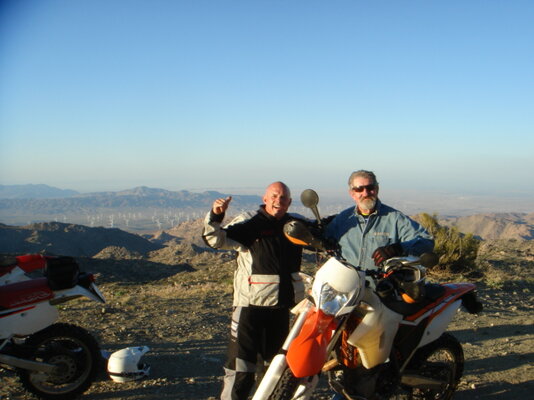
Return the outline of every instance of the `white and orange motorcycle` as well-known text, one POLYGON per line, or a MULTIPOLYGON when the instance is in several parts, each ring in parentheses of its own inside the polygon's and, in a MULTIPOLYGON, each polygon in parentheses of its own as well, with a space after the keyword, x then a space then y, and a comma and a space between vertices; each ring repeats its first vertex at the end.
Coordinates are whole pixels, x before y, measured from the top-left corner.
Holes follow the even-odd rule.
POLYGON ((4 260, 0 266, 0 368, 12 370, 18 374, 24 388, 38 397, 44 399, 67 400, 75 398, 89 388, 94 380, 102 362, 101 354, 98 343, 88 331, 76 325, 57 322, 59 316, 58 305, 80 297, 85 297, 104 304, 105 299, 95 284, 95 275, 80 272, 78 265, 72 257, 50 257, 38 255, 17 256, 9 261, 4 260))
MULTIPOLYGON (((295 243, 314 248, 326 254, 327 259, 315 274, 310 295, 294 308, 295 320, 282 348, 270 364, 254 395, 253 400, 301 400, 310 399, 322 374, 327 377, 330 388, 335 392, 334 399, 451 399, 463 372, 464 359, 462 346, 454 336, 445 331, 461 305, 470 313, 480 312, 482 307, 476 298, 475 285, 470 283, 432 284, 425 281, 425 268, 437 264, 436 255, 428 254, 417 257, 398 257, 390 259, 377 271, 365 271, 344 261, 336 249, 327 250, 319 237, 302 222, 292 221, 284 229, 287 237, 295 243)), ((319 222, 318 195, 309 189, 301 194, 302 203, 311 209, 319 222)))

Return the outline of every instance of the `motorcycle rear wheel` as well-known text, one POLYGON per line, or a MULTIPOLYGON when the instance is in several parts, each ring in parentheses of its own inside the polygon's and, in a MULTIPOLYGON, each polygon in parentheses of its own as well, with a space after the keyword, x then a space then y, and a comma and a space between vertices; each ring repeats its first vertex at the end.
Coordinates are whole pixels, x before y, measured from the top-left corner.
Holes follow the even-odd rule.
POLYGON ((57 323, 46 328, 30 336, 25 344, 33 360, 53 364, 59 367, 57 372, 53 374, 47 374, 39 372, 23 370, 18 371, 19 378, 24 388, 38 397, 43 399, 64 400, 70 400, 86 391, 94 381, 100 365, 101 355, 98 343, 89 332, 82 328, 71 324, 57 323))
POLYGON ((426 345, 419 349, 410 363, 410 369, 418 370, 418 373, 424 376, 438 379, 445 382, 439 390, 433 389, 428 389, 412 388, 411 400, 451 400, 462 376, 464 367, 464 353, 461 345, 455 337, 448 333, 444 333, 437 340, 426 345))

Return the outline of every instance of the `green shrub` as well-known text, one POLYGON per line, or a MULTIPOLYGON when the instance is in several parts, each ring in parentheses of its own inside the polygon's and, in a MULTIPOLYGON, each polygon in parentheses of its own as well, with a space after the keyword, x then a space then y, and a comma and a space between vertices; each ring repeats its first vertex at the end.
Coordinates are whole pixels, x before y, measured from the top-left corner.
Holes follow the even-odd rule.
POLYGON ((425 229, 434 237, 435 243, 434 251, 439 258, 439 264, 431 269, 434 271, 439 272, 461 273, 467 275, 475 272, 476 268, 476 263, 475 263, 480 242, 471 234, 464 234, 458 231, 457 227, 451 227, 441 226, 438 221, 436 214, 431 215, 424 213, 419 215, 418 220, 425 229))

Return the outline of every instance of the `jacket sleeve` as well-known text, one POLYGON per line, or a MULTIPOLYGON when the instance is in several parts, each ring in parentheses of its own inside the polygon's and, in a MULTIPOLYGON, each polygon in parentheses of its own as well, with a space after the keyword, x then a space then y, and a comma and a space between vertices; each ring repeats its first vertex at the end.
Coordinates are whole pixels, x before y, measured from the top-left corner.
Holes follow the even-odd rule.
POLYGON ((417 255, 417 256, 427 252, 432 252, 434 247, 434 239, 420 224, 401 213, 401 217, 398 221, 398 230, 402 248, 406 254, 417 255))
POLYGON ((249 213, 242 214, 235 218, 224 228, 221 225, 224 218, 224 214, 218 215, 214 214, 211 210, 207 214, 204 220, 204 224, 202 236, 205 243, 209 246, 215 249, 233 250, 240 251, 247 251, 247 246, 234 239, 230 238, 225 228, 230 227, 233 225, 241 223, 252 217, 249 213))

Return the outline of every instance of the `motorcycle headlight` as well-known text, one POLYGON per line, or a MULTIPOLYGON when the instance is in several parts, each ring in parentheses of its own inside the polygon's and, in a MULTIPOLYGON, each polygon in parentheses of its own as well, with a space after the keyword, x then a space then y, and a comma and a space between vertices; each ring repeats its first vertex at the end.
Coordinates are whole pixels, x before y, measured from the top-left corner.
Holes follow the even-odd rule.
POLYGON ((318 307, 320 309, 325 313, 331 315, 335 315, 339 311, 348 303, 349 299, 349 295, 346 293, 340 292, 331 287, 328 283, 324 283, 321 288, 318 307))

